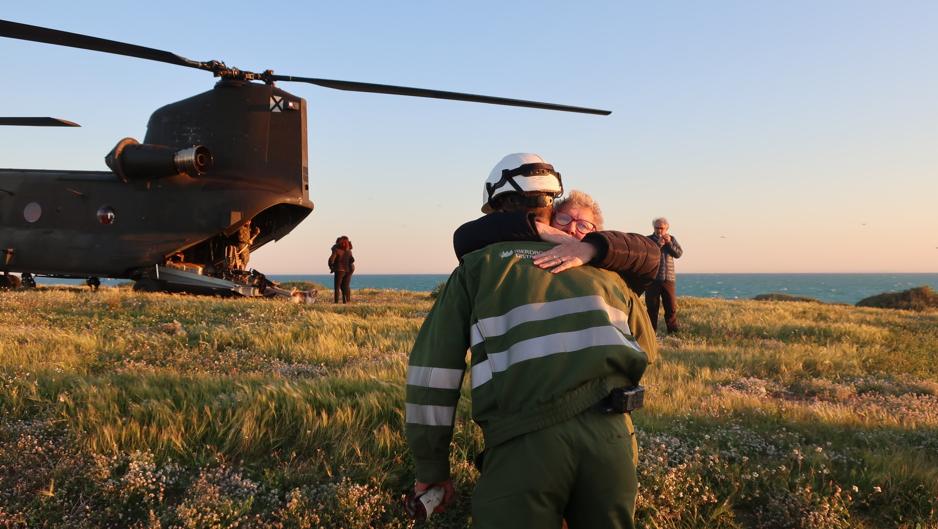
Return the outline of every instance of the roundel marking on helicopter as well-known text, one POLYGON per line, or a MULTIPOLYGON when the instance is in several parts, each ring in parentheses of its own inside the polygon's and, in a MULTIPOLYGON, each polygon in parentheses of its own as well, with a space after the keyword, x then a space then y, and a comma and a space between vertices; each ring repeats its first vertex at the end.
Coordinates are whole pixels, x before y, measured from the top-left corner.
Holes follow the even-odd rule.
POLYGON ((104 225, 108 225, 113 224, 116 220, 116 211, 112 207, 107 205, 103 205, 97 210, 96 215, 98 220, 100 224, 104 225))
POLYGON ((42 209, 40 205, 36 202, 29 202, 25 207, 23 211, 23 215, 25 220, 29 223, 34 223, 39 220, 42 214, 42 209))

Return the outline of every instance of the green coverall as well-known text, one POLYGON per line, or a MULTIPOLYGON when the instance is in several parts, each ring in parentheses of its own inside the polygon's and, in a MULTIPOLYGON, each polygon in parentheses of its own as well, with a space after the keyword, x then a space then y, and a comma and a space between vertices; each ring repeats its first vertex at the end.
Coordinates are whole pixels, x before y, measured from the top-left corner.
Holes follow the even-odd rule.
POLYGON ((449 479, 449 446, 469 347, 473 417, 482 429, 486 444, 485 461, 473 498, 473 524, 477 528, 559 527, 564 517, 572 529, 633 527, 637 452, 630 416, 598 412, 595 405, 614 388, 637 386, 648 363, 656 354, 656 343, 648 317, 636 294, 614 273, 586 266, 554 275, 533 265, 532 257, 551 246, 545 243, 513 242, 495 244, 469 254, 451 276, 421 328, 408 362, 405 433, 415 460, 417 480, 434 484, 449 479))

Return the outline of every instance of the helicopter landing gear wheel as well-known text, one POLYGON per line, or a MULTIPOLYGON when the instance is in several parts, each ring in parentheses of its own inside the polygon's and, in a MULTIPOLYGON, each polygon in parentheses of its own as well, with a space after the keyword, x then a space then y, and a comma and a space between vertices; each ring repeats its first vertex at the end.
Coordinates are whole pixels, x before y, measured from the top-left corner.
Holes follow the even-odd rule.
POLYGON ((166 282, 150 278, 142 278, 134 282, 133 289, 136 292, 160 292, 165 290, 166 286, 166 282))
POLYGON ((86 279, 86 284, 90 287, 92 291, 97 291, 100 285, 100 279, 97 277, 93 276, 86 279))
POLYGON ((28 272, 21 273, 21 279, 23 287, 28 288, 36 288, 37 286, 35 279, 32 274, 28 272))
POLYGON ((8 273, 4 273, 0 278, 0 289, 12 289, 19 288, 21 284, 20 278, 19 278, 8 273))

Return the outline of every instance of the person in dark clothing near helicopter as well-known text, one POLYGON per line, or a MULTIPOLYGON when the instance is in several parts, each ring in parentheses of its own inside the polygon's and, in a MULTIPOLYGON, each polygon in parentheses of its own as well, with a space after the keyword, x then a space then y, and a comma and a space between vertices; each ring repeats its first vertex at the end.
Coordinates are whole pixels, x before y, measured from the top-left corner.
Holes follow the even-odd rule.
POLYGON ((352 254, 352 244, 347 236, 340 236, 332 248, 332 252, 328 261, 330 272, 334 274, 334 302, 339 303, 341 293, 342 304, 350 302, 350 283, 351 277, 355 269, 354 262, 355 260, 352 254))

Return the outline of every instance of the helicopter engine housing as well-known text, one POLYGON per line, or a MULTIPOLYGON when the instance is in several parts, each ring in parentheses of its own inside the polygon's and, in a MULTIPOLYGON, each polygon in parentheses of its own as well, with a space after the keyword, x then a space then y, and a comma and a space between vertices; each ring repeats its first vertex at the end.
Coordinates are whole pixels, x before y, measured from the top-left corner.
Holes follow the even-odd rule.
POLYGON ((160 178, 184 174, 195 177, 203 174, 213 166, 213 158, 209 149, 201 145, 177 150, 168 146, 145 144, 139 144, 134 138, 123 138, 105 158, 106 163, 122 181, 138 180, 160 178))

